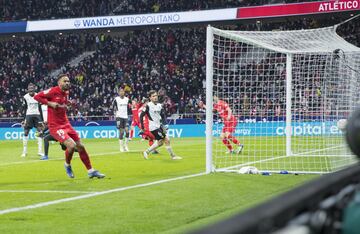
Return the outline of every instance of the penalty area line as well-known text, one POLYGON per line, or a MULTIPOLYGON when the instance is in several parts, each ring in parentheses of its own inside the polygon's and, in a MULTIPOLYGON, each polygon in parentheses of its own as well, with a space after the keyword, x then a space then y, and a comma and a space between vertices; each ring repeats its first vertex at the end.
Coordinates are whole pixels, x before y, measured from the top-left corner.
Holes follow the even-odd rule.
POLYGON ((11 208, 3 210, 0 210, 0 215, 2 215, 10 213, 20 212, 21 211, 35 209, 44 207, 63 203, 72 201, 85 199, 112 193, 124 191, 139 188, 146 187, 160 184, 174 181, 187 179, 190 178, 202 176, 206 174, 205 172, 201 173, 195 174, 190 175, 172 178, 147 183, 134 185, 125 187, 121 187, 109 190, 107 190, 99 192, 95 192, 78 196, 67 198, 55 200, 47 202, 44 202, 26 206, 20 207, 11 208))

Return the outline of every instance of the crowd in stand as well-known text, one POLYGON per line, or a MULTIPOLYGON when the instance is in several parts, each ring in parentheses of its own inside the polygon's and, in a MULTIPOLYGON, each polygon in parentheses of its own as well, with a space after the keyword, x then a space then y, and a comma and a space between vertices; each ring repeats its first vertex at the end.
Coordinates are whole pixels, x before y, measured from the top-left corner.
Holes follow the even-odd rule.
MULTIPOLYGON (((49 19, 98 16, 109 15, 117 15, 141 13, 152 13, 178 11, 201 10, 222 8, 261 5, 277 3, 283 3, 304 2, 305 0, 213 0, 205 1, 195 0, 169 0, 165 1, 153 0, 138 0, 134 1, 128 0, 35 0, 31 1, 25 0, 0 0, 0 21, 26 20, 49 19)), ((307 2, 316 0, 306 0, 307 1, 307 2)))
POLYGON ((68 62, 83 51, 83 47, 81 42, 80 35, 68 35, 60 36, 52 34, 42 34, 34 36, 15 38, 11 40, 0 41, 0 115, 15 117, 21 115, 22 98, 26 91, 27 84, 32 83, 36 84, 40 87, 44 87, 48 85, 48 80, 44 78, 51 71, 68 62))
MULTIPOLYGON (((161 90, 167 97, 164 101, 169 114, 174 113, 181 113, 204 112, 197 106, 198 100, 204 100, 205 74, 205 46, 206 40, 205 27, 191 29, 153 29, 130 32, 125 35, 102 34, 98 35, 87 34, 83 35, 77 34, 62 35, 54 34, 43 34, 21 38, 15 38, 0 42, 0 109, 0 114, 4 117, 11 117, 22 116, 21 107, 21 100, 26 91, 27 84, 31 82, 37 84, 39 91, 55 85, 55 79, 49 75, 54 69, 61 68, 69 74, 73 82, 71 97, 74 101, 73 116, 112 115, 111 103, 116 94, 119 87, 124 87, 129 97, 139 99, 145 96, 147 91, 151 89, 161 90), (95 50, 94 54, 87 57, 74 67, 67 64, 70 60, 83 52, 83 51, 95 50)), ((283 107, 280 102, 268 102, 269 98, 280 99, 276 96, 263 98, 256 96, 251 95, 241 97, 244 101, 241 105, 249 105, 249 114, 255 116, 262 112, 265 108, 275 115, 282 115, 283 107)), ((254 24, 233 26, 232 28, 245 30, 300 29, 323 26, 324 22, 312 20, 300 20, 294 22, 266 24, 258 25, 254 24)), ((354 24, 344 25, 341 31, 346 32, 347 38, 353 43, 359 43, 359 28, 356 20, 354 24)), ((246 69, 256 71, 260 65, 252 64, 246 69)), ((266 87, 272 88, 269 81, 271 77, 265 76, 266 87)), ((253 82, 254 89, 259 86, 249 78, 248 82, 253 82)), ((331 20, 326 19, 327 24, 332 24, 331 20)), ((278 75, 279 81, 284 77, 278 75)), ((249 85, 245 83, 237 86, 249 85)))

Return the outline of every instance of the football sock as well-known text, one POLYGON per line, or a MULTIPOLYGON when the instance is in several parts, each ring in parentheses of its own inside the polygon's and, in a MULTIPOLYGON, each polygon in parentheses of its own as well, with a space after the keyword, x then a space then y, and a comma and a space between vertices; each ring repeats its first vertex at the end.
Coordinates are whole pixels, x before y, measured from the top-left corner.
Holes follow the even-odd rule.
POLYGON ((152 152, 154 150, 159 146, 157 141, 145 151, 149 152, 148 153, 152 152))
POLYGON ((71 153, 69 153, 68 149, 66 149, 65 154, 65 160, 66 164, 70 165, 71 163, 72 158, 73 156, 73 152, 71 153))
POLYGON ((132 138, 133 138, 134 134, 134 130, 130 130, 130 132, 129 137, 132 138))
POLYGON ((43 141, 43 138, 39 137, 37 137, 38 143, 38 153, 41 154, 42 154, 43 144, 42 145, 43 141))
POLYGON ((23 153, 26 153, 27 151, 28 136, 25 136, 24 134, 23 141, 23 153))
POLYGON ((48 139, 45 138, 44 141, 44 154, 47 155, 48 155, 49 147, 49 143, 48 139))
POLYGON ((171 157, 174 157, 175 155, 173 151, 171 146, 165 146, 166 149, 169 153, 171 157))
POLYGON ((227 138, 230 140, 235 144, 238 145, 240 143, 236 138, 231 135, 227 138))
POLYGON ((151 146, 155 143, 154 142, 153 140, 149 140, 149 146, 151 146))
POLYGON ((119 143, 120 147, 123 147, 123 140, 121 140, 123 139, 119 140, 119 143))
POLYGON ((231 144, 228 140, 227 138, 224 138, 222 141, 225 146, 230 150, 228 151, 232 151, 233 149, 231 144))
POLYGON ((85 166, 88 170, 92 168, 90 160, 88 155, 85 149, 83 149, 83 150, 79 152, 79 155, 81 160, 85 166))
POLYGON ((95 171, 92 167, 91 169, 88 169, 88 173, 91 173, 95 171))

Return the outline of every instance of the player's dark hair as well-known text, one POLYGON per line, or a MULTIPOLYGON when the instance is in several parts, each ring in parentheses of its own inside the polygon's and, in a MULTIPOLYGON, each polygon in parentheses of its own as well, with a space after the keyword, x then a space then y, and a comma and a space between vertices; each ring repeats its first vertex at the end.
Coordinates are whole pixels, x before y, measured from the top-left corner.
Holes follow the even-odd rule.
POLYGON ((150 90, 148 93, 148 97, 150 98, 154 93, 158 93, 157 92, 156 90, 150 90))
POLYGON ((57 78, 57 81, 59 81, 62 77, 67 76, 69 75, 63 73, 61 74, 59 74, 57 78))

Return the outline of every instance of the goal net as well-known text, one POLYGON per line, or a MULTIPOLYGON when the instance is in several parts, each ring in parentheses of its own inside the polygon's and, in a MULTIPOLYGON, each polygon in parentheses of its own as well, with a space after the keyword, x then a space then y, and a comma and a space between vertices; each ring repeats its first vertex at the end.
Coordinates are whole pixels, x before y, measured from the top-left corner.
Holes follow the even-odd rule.
POLYGON ((284 31, 229 31, 217 29, 209 26, 207 30, 207 79, 206 98, 207 110, 206 121, 207 161, 206 166, 207 172, 220 171, 236 171, 245 166, 253 166, 261 171, 276 172, 284 171, 295 173, 325 173, 335 171, 356 161, 348 149, 344 141, 343 133, 338 127, 338 121, 346 118, 359 102, 360 71, 360 49, 341 38, 336 32, 337 26, 308 30, 284 31), (223 125, 229 125, 229 120, 224 120, 214 105, 219 103, 215 96, 228 105, 236 119, 236 128, 228 138, 223 125), (240 143, 244 146, 241 152, 236 153, 240 143), (232 152, 228 149, 227 145, 232 145, 232 152), (241 143, 233 142, 234 137, 241 143))

